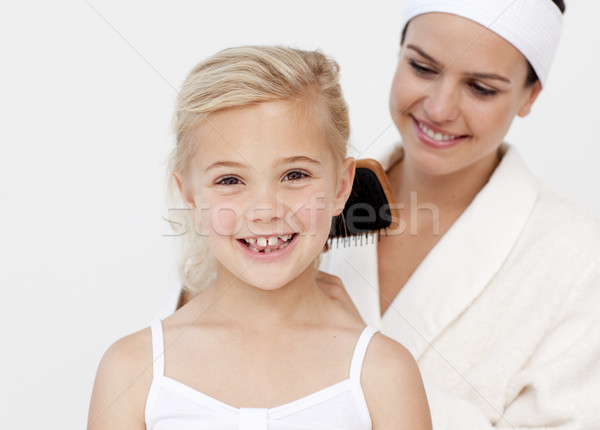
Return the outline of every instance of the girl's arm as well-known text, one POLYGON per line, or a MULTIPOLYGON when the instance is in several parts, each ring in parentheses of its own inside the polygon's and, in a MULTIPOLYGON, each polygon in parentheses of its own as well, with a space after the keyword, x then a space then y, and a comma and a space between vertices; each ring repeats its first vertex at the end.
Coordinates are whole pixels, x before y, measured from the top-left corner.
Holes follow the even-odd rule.
POLYGON ((361 382, 372 420, 374 430, 431 430, 432 426, 428 403, 419 371, 416 363, 411 354, 403 346, 389 338, 377 333, 373 338, 369 346, 363 367, 361 382))
POLYGON ((88 430, 146 430, 144 414, 145 403, 152 377, 152 355, 149 340, 149 333, 137 332, 118 341, 110 347, 104 355, 98 369, 93 389, 88 418, 88 430))

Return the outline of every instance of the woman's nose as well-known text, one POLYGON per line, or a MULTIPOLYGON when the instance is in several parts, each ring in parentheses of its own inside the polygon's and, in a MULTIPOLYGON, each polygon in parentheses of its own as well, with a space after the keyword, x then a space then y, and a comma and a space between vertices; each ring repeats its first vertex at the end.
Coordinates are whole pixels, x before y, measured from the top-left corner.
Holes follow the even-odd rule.
POLYGON ((425 97, 423 107, 430 120, 437 123, 442 123, 456 120, 459 116, 459 97, 458 90, 454 84, 442 78, 432 82, 425 92, 425 97))

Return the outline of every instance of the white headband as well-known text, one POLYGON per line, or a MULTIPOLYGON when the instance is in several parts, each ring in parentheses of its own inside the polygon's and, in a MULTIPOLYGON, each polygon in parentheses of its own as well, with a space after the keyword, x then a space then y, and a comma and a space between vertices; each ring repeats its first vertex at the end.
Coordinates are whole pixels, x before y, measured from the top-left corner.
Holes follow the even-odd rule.
POLYGON ((441 12, 457 15, 483 25, 506 40, 519 50, 531 64, 543 86, 546 82, 552 61, 560 38, 562 19, 562 14, 558 7, 550 0, 406 0, 402 25, 402 30, 410 20, 418 15, 430 12, 441 12))

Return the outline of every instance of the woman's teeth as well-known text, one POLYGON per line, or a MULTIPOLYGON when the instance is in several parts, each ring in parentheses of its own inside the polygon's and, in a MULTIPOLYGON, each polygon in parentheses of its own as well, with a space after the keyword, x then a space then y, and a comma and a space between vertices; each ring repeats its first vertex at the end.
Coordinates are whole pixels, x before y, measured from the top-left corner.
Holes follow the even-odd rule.
POLYGON ((281 249, 289 244, 290 239, 293 237, 293 233, 289 235, 282 235, 266 237, 248 238, 243 239, 246 244, 248 248, 256 252, 262 252, 269 253, 269 252, 281 249), (281 239, 281 243, 279 247, 275 248, 266 248, 267 246, 272 247, 276 246, 279 242, 279 239, 281 239))
POLYGON ((459 138, 460 136, 449 135, 440 133, 439 132, 435 132, 428 128, 422 123, 418 121, 417 121, 419 128, 432 139, 440 141, 444 141, 453 140, 459 138))

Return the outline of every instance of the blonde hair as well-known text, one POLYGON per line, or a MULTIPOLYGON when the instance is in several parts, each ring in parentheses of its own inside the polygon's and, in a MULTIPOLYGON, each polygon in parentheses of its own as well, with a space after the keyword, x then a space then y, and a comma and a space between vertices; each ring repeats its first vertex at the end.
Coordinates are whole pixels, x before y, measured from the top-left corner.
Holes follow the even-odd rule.
MULTIPOLYGON (((185 79, 177 100, 173 124, 176 137, 176 145, 169 158, 168 169, 169 193, 169 208, 184 208, 175 179, 171 173, 177 170, 185 182, 189 175, 190 163, 196 153, 197 142, 194 138, 194 130, 201 120, 213 112, 228 108, 275 100, 288 100, 297 103, 304 115, 308 115, 326 134, 334 154, 341 162, 346 156, 350 131, 348 109, 339 84, 339 66, 334 60, 317 51, 306 51, 277 46, 247 46, 225 49, 196 65, 185 79)), ((182 239, 178 268, 183 287, 192 292, 198 292, 205 288, 214 280, 216 273, 215 258, 209 250, 205 238, 196 233, 190 211, 185 211, 183 223, 173 222, 183 226, 183 232, 178 236, 182 239)))

